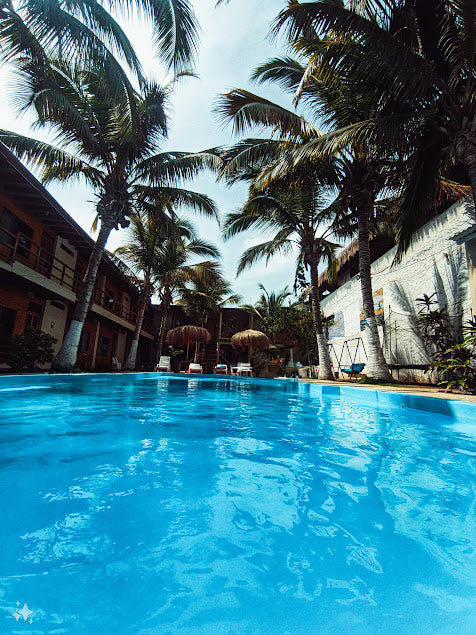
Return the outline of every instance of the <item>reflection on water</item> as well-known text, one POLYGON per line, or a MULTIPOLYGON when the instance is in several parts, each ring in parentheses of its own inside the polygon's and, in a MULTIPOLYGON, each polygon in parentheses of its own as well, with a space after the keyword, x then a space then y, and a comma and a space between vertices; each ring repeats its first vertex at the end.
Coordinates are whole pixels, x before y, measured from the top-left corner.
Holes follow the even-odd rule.
POLYGON ((4 390, 0 397, 0 487, 2 492, 1 619, 11 630, 16 600, 26 601, 35 612, 35 632, 140 633, 348 633, 469 632, 476 621, 476 440, 473 427, 417 411, 382 413, 364 405, 317 396, 306 386, 278 382, 226 381, 125 375, 43 380, 40 391, 4 390))

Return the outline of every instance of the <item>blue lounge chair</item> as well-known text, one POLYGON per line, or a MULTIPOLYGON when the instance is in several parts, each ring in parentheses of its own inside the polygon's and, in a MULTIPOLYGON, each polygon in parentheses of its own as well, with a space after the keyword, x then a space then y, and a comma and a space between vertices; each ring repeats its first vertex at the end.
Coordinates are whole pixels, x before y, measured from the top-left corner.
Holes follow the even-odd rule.
POLYGON ((352 380, 352 377, 361 373, 365 367, 365 363, 354 363, 348 368, 341 368, 341 371, 349 375, 349 379, 352 380))

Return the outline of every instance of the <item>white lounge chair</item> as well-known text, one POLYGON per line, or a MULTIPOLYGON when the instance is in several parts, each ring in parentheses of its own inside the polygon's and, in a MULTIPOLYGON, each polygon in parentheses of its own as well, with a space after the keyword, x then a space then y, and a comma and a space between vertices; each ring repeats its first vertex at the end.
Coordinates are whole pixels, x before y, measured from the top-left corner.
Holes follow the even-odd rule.
POLYGON ((252 376, 252 368, 250 364, 242 362, 238 362, 236 366, 232 366, 231 368, 231 372, 236 375, 248 375, 252 376))
POLYGON ((112 357, 112 370, 119 371, 122 369, 122 364, 118 361, 117 357, 112 357))
POLYGON ((201 374, 203 373, 203 369, 201 365, 197 363, 191 363, 189 364, 188 373, 192 373, 201 374))
POLYGON ((158 363, 156 364, 155 371, 158 372, 171 372, 170 356, 161 356, 158 363))

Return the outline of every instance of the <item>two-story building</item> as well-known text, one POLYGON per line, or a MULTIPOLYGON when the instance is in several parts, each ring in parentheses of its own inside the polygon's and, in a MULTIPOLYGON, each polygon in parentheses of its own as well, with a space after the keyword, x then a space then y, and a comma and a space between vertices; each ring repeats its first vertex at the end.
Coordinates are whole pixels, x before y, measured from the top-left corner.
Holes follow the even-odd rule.
MULTIPOLYGON (((26 326, 33 326, 56 338, 55 351, 59 350, 70 321, 79 286, 84 276, 94 241, 67 213, 39 182, 7 148, 0 142, 0 359, 11 336, 23 333, 26 326)), ((109 255, 105 254, 101 262, 91 303, 79 345, 78 366, 85 370, 104 370, 112 368, 113 357, 122 365, 128 352, 137 317, 138 291, 109 255)), ((154 356, 152 317, 150 307, 145 316, 139 344, 138 365, 152 365, 154 356)))

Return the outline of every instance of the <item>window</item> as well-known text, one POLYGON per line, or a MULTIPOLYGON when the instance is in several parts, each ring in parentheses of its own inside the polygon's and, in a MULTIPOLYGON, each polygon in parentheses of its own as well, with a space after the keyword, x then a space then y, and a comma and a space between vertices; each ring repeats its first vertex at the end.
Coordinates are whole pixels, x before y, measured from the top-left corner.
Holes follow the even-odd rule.
POLYGON ((70 257, 74 257, 74 252, 63 244, 64 243, 60 243, 60 248, 70 256, 70 257))
POLYGON ((105 303, 104 305, 106 309, 112 310, 114 306, 115 296, 114 292, 110 289, 106 288, 104 292, 105 299, 105 303))
POLYGON ((338 280, 339 284, 339 286, 344 284, 345 283, 350 280, 350 271, 346 271, 346 272, 339 276, 338 280))
POLYGON ((4 350, 6 345, 10 339, 12 335, 16 317, 16 311, 5 307, 0 306, 0 351, 4 350))
POLYGON ((30 301, 28 305, 27 314, 25 324, 25 328, 29 326, 33 327, 35 330, 39 329, 41 319, 42 307, 40 304, 30 301))
POLYGON ((62 303, 55 300, 51 300, 50 302, 51 306, 63 311, 66 309, 66 305, 62 303))
POLYGON ((14 215, 11 211, 6 208, 4 208, 0 217, 0 241, 9 246, 14 248, 18 238, 17 254, 26 259, 28 259, 29 253, 31 246, 31 240, 33 237, 33 229, 14 215))

